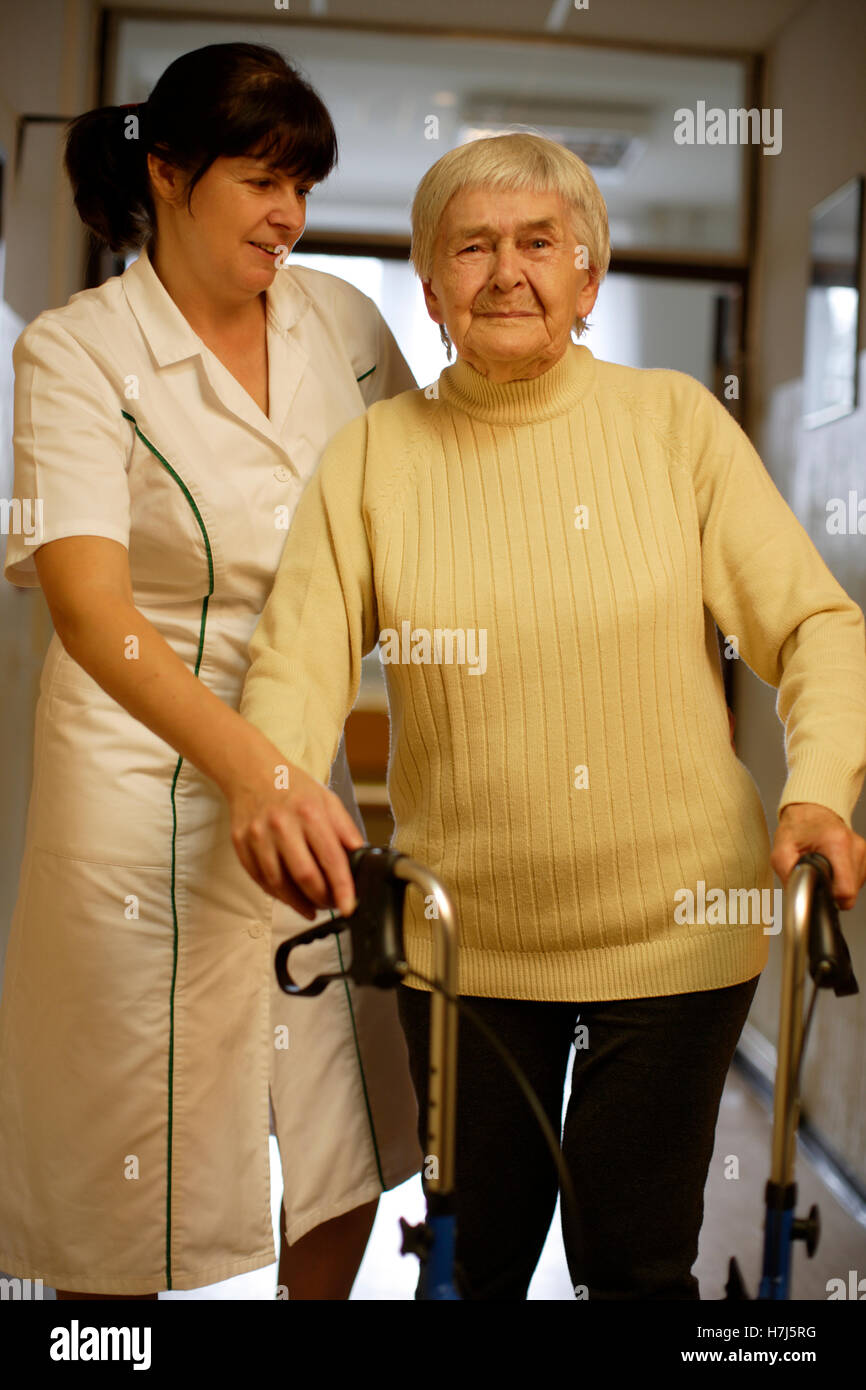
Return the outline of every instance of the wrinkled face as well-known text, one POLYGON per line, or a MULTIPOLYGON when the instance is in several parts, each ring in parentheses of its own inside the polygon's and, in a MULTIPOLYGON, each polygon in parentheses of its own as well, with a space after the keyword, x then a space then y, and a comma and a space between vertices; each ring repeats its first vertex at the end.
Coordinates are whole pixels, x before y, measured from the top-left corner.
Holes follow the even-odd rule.
POLYGON ((571 211, 557 193, 474 188, 455 194, 447 205, 435 243, 433 271, 429 280, 422 281, 428 310, 435 323, 444 323, 458 354, 485 372, 512 371, 524 364, 551 365, 565 352, 576 316, 587 316, 599 292, 586 267, 586 250, 576 244, 571 211))
POLYGON ((171 199, 163 204, 164 214, 171 219, 172 233, 185 257, 192 257, 204 279, 219 285, 222 293, 255 294, 268 288, 288 251, 277 251, 278 247, 291 249, 305 230, 306 198, 313 186, 312 182, 268 168, 264 161, 247 156, 217 158, 194 187, 188 212, 182 182, 173 190, 163 190, 155 177, 155 189, 171 199))

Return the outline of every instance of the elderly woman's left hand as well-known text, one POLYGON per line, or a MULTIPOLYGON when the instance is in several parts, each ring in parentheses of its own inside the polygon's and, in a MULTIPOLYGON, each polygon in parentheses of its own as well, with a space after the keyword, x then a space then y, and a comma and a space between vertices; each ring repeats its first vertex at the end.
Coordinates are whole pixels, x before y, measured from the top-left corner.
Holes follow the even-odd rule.
POLYGON ((783 808, 774 840, 771 862, 784 887, 792 869, 803 854, 811 850, 823 854, 833 866, 833 895, 839 909, 849 909, 854 906, 860 889, 866 879, 866 841, 847 826, 835 812, 821 805, 809 803, 790 803, 783 808))

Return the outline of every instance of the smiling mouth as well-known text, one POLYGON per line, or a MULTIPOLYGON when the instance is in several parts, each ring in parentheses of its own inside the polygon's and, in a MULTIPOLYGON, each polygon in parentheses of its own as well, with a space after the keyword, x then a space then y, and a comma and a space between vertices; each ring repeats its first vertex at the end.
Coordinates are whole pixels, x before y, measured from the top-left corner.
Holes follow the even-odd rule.
POLYGON ((273 244, 259 243, 252 241, 248 244, 252 244, 255 248, 272 257, 277 253, 282 244, 273 244))

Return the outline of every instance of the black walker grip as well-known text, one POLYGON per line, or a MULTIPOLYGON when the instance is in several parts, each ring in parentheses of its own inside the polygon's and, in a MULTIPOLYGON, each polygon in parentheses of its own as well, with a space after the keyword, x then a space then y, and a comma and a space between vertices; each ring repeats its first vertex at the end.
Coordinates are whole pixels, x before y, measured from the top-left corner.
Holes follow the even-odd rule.
POLYGON ((357 984, 389 989, 399 983, 407 967, 404 954, 402 930, 403 904, 407 882, 393 876, 393 866, 403 856, 398 852, 365 845, 350 852, 348 856, 358 899, 356 909, 348 918, 334 917, 281 943, 274 958, 279 987, 286 993, 298 996, 312 996, 320 994, 332 980, 350 978, 357 984), (296 985, 289 972, 287 959, 295 947, 337 934, 349 930, 352 946, 352 963, 344 970, 318 976, 305 986, 296 985))
POLYGON ((802 855, 797 863, 807 862, 820 871, 816 880, 809 929, 809 964, 810 974, 817 988, 832 988, 838 998, 860 993, 853 971, 849 950, 841 929, 838 911, 831 889, 833 873, 832 866, 823 854, 813 851, 802 855))
MULTIPOLYGON (((344 976, 346 972, 318 976, 306 986, 301 987, 292 980, 288 968, 288 958, 291 951, 297 946, 310 944, 314 941, 335 934, 334 921, 328 921, 312 928, 296 936, 281 943, 276 952, 275 965, 277 979, 281 989, 288 994, 303 996, 314 996, 320 994, 331 980, 344 976)), ((344 919, 336 919, 342 923, 344 919)))

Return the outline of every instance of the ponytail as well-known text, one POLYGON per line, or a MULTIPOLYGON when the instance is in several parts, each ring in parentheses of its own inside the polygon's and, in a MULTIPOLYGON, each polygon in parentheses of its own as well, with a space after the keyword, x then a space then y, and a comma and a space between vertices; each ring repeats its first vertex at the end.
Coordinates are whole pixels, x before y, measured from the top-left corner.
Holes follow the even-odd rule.
POLYGON ((116 252, 129 248, 139 248, 149 239, 155 228, 147 165, 147 104, 135 106, 106 106, 85 113, 69 123, 65 152, 65 166, 72 185, 75 206, 81 219, 94 235, 116 252))

